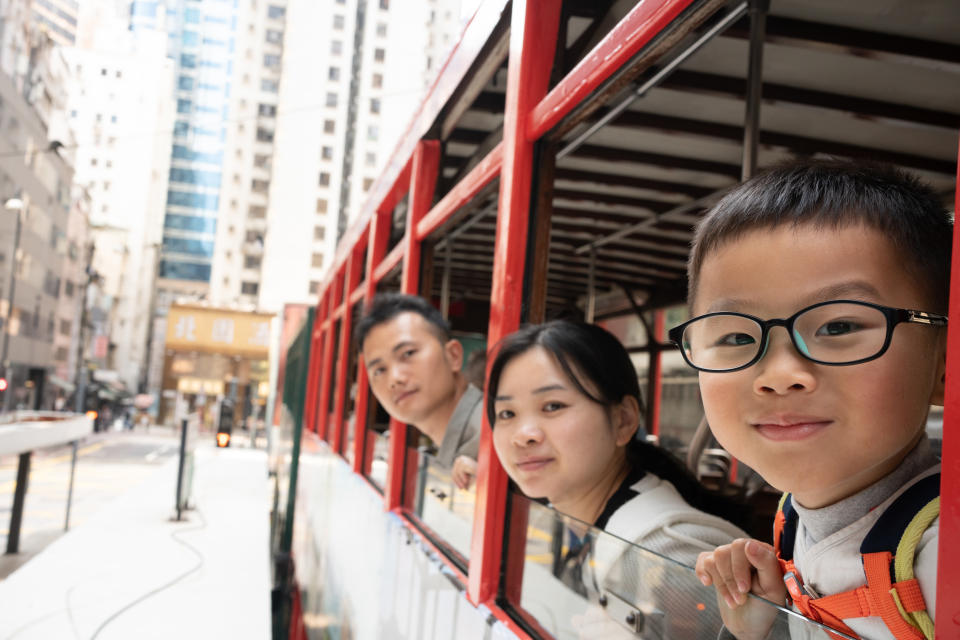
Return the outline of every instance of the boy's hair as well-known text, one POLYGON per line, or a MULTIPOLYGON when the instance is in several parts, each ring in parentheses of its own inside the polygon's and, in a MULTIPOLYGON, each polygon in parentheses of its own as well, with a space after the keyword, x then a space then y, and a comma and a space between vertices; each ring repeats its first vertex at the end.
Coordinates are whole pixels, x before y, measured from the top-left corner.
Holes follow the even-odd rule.
POLYGON ((356 333, 357 345, 362 349, 366 337, 373 328, 390 320, 402 313, 411 312, 418 314, 426 320, 431 330, 441 342, 445 343, 450 340, 450 329, 449 325, 440 312, 422 297, 398 293, 382 293, 374 297, 356 327, 356 333))
POLYGON ((688 302, 693 305, 700 270, 707 255, 721 245, 755 229, 811 224, 818 228, 836 229, 861 224, 885 234, 900 253, 905 265, 925 289, 933 308, 925 310, 946 314, 948 303, 953 221, 935 191, 914 176, 890 165, 838 160, 804 160, 782 164, 751 178, 728 193, 708 212, 696 229, 688 264, 688 302))

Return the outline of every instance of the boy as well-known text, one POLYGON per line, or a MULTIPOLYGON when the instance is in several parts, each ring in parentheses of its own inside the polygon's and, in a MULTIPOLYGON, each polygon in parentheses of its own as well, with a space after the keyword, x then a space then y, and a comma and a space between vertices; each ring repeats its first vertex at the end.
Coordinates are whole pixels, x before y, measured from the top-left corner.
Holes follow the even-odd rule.
POLYGON ((840 631, 868 639, 919 638, 932 631, 936 584, 937 512, 923 522, 912 565, 902 583, 898 568, 895 594, 889 590, 894 565, 871 542, 886 533, 901 539, 889 522, 901 510, 913 517, 927 502, 908 504, 924 491, 939 495, 938 460, 931 452, 924 432, 929 405, 943 402, 952 221, 933 191, 897 169, 833 161, 811 161, 778 167, 735 188, 710 211, 696 231, 689 266, 689 301, 693 319, 670 332, 690 366, 697 368, 706 417, 718 442, 776 488, 790 494, 777 517, 776 547, 754 540, 738 540, 699 557, 696 570, 703 584, 714 584, 727 629, 740 640, 764 637, 772 622, 773 608, 745 595, 750 592, 779 604, 789 598, 795 609, 840 631), (846 593, 831 600, 817 598, 846 593))
POLYGON ((463 358, 463 346, 449 335, 449 327, 439 311, 422 298, 405 294, 389 293, 376 296, 357 326, 357 339, 374 395, 391 417, 413 425, 438 445, 437 462, 447 468, 452 468, 455 482, 465 490, 476 473, 476 462, 482 418, 482 391, 469 383, 461 369, 463 358))

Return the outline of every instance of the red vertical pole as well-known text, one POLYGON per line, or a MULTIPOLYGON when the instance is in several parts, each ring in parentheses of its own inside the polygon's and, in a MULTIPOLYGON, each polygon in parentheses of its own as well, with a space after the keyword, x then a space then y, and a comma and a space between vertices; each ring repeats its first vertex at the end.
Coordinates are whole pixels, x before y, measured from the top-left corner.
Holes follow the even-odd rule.
POLYGON ((360 267, 360 245, 352 250, 346 261, 342 298, 345 302, 344 312, 341 319, 336 378, 336 386, 334 394, 334 413, 332 422, 333 430, 331 437, 331 448, 338 453, 342 453, 344 432, 344 416, 349 388, 347 384, 347 377, 349 369, 349 364, 352 317, 349 301, 353 290, 358 286, 360 267))
POLYGON ((334 332, 335 323, 333 316, 335 310, 339 303, 341 295, 341 279, 339 274, 335 274, 328 290, 326 310, 325 316, 322 320, 324 327, 323 365, 319 381, 320 387, 317 422, 317 432, 323 440, 330 440, 328 419, 330 403, 330 378, 332 374, 332 369, 334 350, 334 332))
MULTIPOLYGON (((503 150, 492 282, 488 344, 493 345, 518 328, 521 318, 523 279, 532 191, 534 141, 528 138, 529 113, 546 94, 556 45, 561 3, 514 0, 512 7, 508 72, 503 139, 503 150)), ((475 604, 490 602, 496 598, 502 561, 504 526, 506 518, 507 477, 494 454, 491 431, 484 416, 479 453, 477 495, 473 527, 467 596, 475 604)))
MULTIPOLYGON (((419 289, 421 244, 416 238, 416 227, 422 217, 428 212, 432 202, 439 166, 440 145, 438 141, 420 141, 413 155, 409 203, 404 241, 404 259, 401 286, 401 292, 409 294, 417 294, 419 289)), ((391 418, 390 427, 390 445, 386 494, 386 509, 393 509, 403 506, 403 490, 405 475, 404 464, 413 462, 406 460, 407 424, 391 418)))
POLYGON ((305 430, 316 430, 316 419, 317 397, 319 385, 319 377, 322 365, 323 350, 322 346, 322 331, 318 320, 324 315, 325 291, 315 307, 314 321, 310 338, 310 351, 304 411, 304 424, 305 430))
POLYGON ((649 344, 651 348, 650 355, 649 371, 650 381, 648 399, 649 405, 647 430, 649 434, 659 438, 660 432, 660 418, 662 395, 662 352, 659 347, 664 331, 664 312, 660 310, 655 310, 654 315, 653 335, 649 339, 649 344))
MULTIPOLYGON (((371 461, 366 454, 367 427, 366 422, 370 389, 361 351, 358 357, 355 410, 354 458, 353 467, 354 471, 365 475, 369 474, 371 461)), ((378 211, 371 220, 368 235, 366 278, 364 282, 364 305, 369 304, 376 292, 377 283, 374 277, 374 271, 386 254, 389 237, 389 228, 391 220, 391 211, 378 211)))
MULTIPOLYGON (((939 531, 936 609, 936 638, 960 638, 960 548, 954 543, 960 536, 960 431, 960 335, 960 234, 955 226, 954 230, 949 311, 950 323, 948 327, 947 358, 947 372, 944 410, 939 531)), ((960 210, 960 153, 958 153, 958 172, 955 196, 955 210, 960 210)))

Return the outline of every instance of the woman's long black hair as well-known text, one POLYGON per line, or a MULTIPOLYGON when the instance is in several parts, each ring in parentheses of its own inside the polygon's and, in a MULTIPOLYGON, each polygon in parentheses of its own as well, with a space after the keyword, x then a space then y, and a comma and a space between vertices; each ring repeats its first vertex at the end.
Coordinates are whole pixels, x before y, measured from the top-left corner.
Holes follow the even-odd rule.
MULTIPOLYGON (((486 409, 489 424, 495 428, 496 417, 495 400, 503 370, 510 361, 534 347, 541 347, 554 357, 572 384, 589 399, 608 408, 619 403, 627 396, 635 398, 642 413, 643 407, 637 375, 626 349, 613 334, 596 325, 564 320, 555 320, 543 324, 527 326, 505 338, 501 343, 487 380, 486 409), (595 391, 586 388, 582 380, 588 381, 595 391)), ((700 483, 674 455, 636 436, 627 446, 627 459, 632 469, 642 469, 672 483, 685 500, 693 507, 737 523, 743 520, 745 515, 743 507, 724 496, 709 490, 700 483)))

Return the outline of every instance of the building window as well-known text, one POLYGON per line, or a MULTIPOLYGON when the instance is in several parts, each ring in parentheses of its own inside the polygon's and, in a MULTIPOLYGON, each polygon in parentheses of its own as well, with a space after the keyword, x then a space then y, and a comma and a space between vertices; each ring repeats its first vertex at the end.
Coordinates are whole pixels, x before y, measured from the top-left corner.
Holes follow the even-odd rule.
POLYGON ((328 79, 331 81, 339 81, 340 75, 340 71, 339 67, 335 67, 331 66, 328 70, 328 79))
POLYGON ((330 182, 330 174, 327 172, 321 172, 319 175, 318 183, 320 187, 325 187, 329 186, 330 182))
POLYGON ((366 166, 372 167, 376 165, 376 154, 368 151, 365 155, 365 162, 366 166))
MULTIPOLYGON (((284 17, 285 13, 285 8, 280 6, 270 5, 268 8, 268 17, 272 19, 280 19, 284 17)), ((381 5, 383 1, 381 0, 381 5)))
POLYGON ((60 331, 61 335, 69 336, 72 328, 72 324, 70 320, 66 320, 60 319, 60 331))
POLYGON ((335 121, 330 119, 324 120, 324 125, 323 127, 324 133, 331 134, 335 133, 335 121))
POLYGON ((379 114, 381 110, 381 103, 379 98, 371 98, 370 103, 370 112, 374 114, 379 114))
POLYGON ((330 146, 323 146, 321 153, 322 159, 327 160, 331 160, 333 157, 333 148, 330 146))
POLYGON ((385 50, 382 48, 376 48, 374 51, 374 60, 377 62, 384 62, 385 58, 385 50))
POLYGON ((378 140, 379 134, 379 127, 376 125, 369 125, 367 129, 367 140, 374 141, 378 140))
POLYGON ((318 294, 320 286, 320 281, 310 281, 309 286, 309 295, 314 295, 318 294))
POLYGON ((274 137, 274 133, 272 130, 266 129, 262 127, 257 127, 257 140, 261 142, 273 142, 274 137))
POLYGON ((315 226, 314 231, 314 240, 317 241, 323 240, 325 237, 325 227, 321 226, 315 226))
POLYGON ((388 10, 389 8, 389 0, 379 0, 379 8, 382 10, 388 10))
POLYGON ((382 37, 386 37, 387 33, 387 23, 378 23, 376 27, 376 35, 382 37))
POLYGON ((266 31, 265 38, 266 42, 274 44, 281 44, 283 39, 283 33, 277 30, 267 29, 266 31))
POLYGON ((342 41, 336 40, 331 41, 331 55, 341 55, 342 51, 342 41))
POLYGON ((336 30, 343 30, 345 25, 345 20, 343 15, 334 15, 333 22, 333 28, 336 30))
POLYGON ((336 93, 328 92, 326 95, 326 107, 336 107, 337 105, 338 98, 336 93))
POLYGON ((311 266, 315 268, 321 268, 323 265, 323 261, 324 257, 322 253, 313 253, 311 261, 311 266))
POLYGON ((319 214, 325 214, 328 209, 328 201, 325 199, 317 199, 316 206, 316 212, 319 214))
POLYGON ((274 93, 278 93, 279 85, 278 81, 267 79, 261 79, 261 90, 265 92, 274 93))
POLYGON ((249 269, 256 269, 260 268, 261 262, 261 258, 258 256, 245 255, 244 260, 244 268, 249 269))
POLYGON ((256 167, 270 169, 272 164, 271 156, 264 154, 255 154, 254 159, 254 164, 256 167))
POLYGON ((259 287, 259 283, 255 282, 241 282, 241 293, 244 295, 257 295, 259 287))
POLYGON ((372 185, 375 179, 371 178, 363 178, 362 188, 364 192, 368 191, 372 185))
POLYGON ((251 190, 258 193, 266 193, 269 189, 269 181, 257 179, 253 179, 251 182, 251 190))
POLYGON ((277 109, 276 105, 266 104, 259 104, 258 109, 258 115, 265 117, 276 117, 277 109))
POLYGON ((252 219, 262 219, 266 218, 266 207, 261 205, 250 205, 248 212, 248 217, 252 219))
POLYGON ((281 60, 280 55, 270 54, 264 54, 263 59, 263 63, 264 67, 271 68, 275 68, 280 66, 281 60))
POLYGON ((374 73, 372 76, 372 88, 382 88, 383 84, 383 75, 379 73, 374 73))

